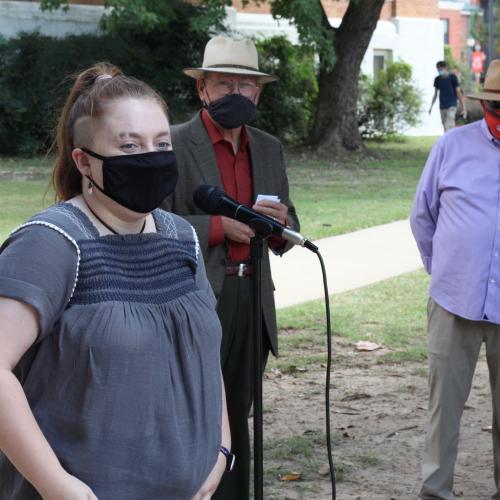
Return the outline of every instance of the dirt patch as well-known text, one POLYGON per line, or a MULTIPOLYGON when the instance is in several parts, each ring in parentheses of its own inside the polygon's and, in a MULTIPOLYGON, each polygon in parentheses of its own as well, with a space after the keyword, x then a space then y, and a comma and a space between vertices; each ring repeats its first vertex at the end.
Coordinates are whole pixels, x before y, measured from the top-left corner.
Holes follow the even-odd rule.
MULTIPOLYGON (((358 353, 351 347, 337 348, 331 395, 331 419, 334 436, 333 455, 338 471, 337 498, 341 500, 402 500, 417 498, 427 415, 427 374, 426 363, 411 362, 394 365, 378 363, 380 352, 358 353)), ((264 383, 264 436, 265 500, 315 500, 331 498, 326 447, 324 443, 324 371, 317 367, 302 373, 282 374, 276 370, 267 373, 264 383), (279 479, 293 472, 301 475, 299 481, 283 481, 279 479)), ((455 493, 458 498, 477 500, 488 499, 494 492, 491 434, 486 428, 491 425, 491 403, 486 361, 482 352, 473 383, 473 388, 462 419, 460 446, 455 475, 455 493)))

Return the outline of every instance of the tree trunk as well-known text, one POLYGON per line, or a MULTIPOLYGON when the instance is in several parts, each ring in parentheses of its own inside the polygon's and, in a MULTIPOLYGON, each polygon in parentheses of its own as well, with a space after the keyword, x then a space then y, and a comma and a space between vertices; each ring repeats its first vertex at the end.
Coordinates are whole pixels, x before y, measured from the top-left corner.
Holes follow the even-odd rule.
POLYGON ((333 155, 348 151, 365 149, 358 128, 357 111, 356 107, 358 95, 358 80, 362 61, 376 26, 385 0, 351 0, 340 25, 337 29, 331 27, 323 9, 323 25, 329 34, 335 51, 335 64, 329 67, 320 55, 319 91, 315 119, 309 138, 309 144, 333 155))

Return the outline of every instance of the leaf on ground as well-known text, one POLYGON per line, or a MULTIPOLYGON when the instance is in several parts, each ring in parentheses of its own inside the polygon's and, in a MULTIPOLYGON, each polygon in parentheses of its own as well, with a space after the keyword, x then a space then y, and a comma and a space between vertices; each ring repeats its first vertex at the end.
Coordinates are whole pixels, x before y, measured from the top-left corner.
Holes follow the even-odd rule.
POLYGON ((324 476, 325 476, 329 475, 330 471, 329 465, 328 464, 324 464, 319 466, 318 471, 319 475, 324 476))
POLYGON ((272 368, 270 372, 266 372, 265 374, 265 378, 268 379, 272 379, 281 378, 283 374, 282 373, 279 369, 275 368, 272 368))
POLYGON ((355 345, 355 347, 357 351, 368 352, 376 350, 381 348, 383 347, 379 344, 369 341, 358 341, 355 345))
POLYGON ((362 392, 356 392, 358 393, 354 393, 347 395, 340 400, 343 401, 353 401, 361 399, 371 398, 372 397, 370 394, 362 392))
POLYGON ((296 373, 303 373, 308 371, 307 367, 293 365, 289 365, 283 368, 282 367, 281 373, 283 374, 287 374, 292 375, 296 373))
POLYGON ((410 426, 404 427, 390 433, 385 437, 389 438, 395 436, 399 434, 399 432, 404 431, 416 429, 419 427, 417 425, 414 425, 410 426))
POLYGON ((281 475, 279 477, 280 480, 283 481, 287 482, 292 481, 296 481, 301 480, 301 475, 300 473, 292 472, 293 473, 289 473, 281 475))

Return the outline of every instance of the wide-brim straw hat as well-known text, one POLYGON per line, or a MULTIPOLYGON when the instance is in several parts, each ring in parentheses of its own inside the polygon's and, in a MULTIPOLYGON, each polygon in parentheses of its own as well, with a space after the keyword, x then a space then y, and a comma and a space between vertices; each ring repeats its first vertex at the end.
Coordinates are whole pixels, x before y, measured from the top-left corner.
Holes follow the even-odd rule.
POLYGON ((185 68, 182 72, 191 77, 197 79, 203 78, 204 74, 208 72, 214 72, 241 75, 245 75, 254 76, 258 78, 259 83, 268 83, 279 79, 275 76, 271 75, 259 71, 258 56, 255 44, 250 39, 235 40, 221 36, 216 36, 209 41, 205 48, 202 67, 196 68, 185 68))
POLYGON ((467 95, 468 98, 475 99, 493 101, 500 101, 500 59, 494 59, 490 64, 487 71, 482 91, 473 93, 467 95))

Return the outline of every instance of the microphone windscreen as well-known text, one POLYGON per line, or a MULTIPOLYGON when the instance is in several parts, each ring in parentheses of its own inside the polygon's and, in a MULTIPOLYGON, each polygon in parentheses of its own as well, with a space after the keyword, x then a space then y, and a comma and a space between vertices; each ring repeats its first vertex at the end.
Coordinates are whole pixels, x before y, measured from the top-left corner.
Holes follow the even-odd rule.
POLYGON ((219 203, 225 193, 221 189, 214 186, 206 185, 201 185, 194 191, 193 196, 193 200, 197 207, 207 213, 212 215, 216 215, 220 212, 218 212, 219 203))

